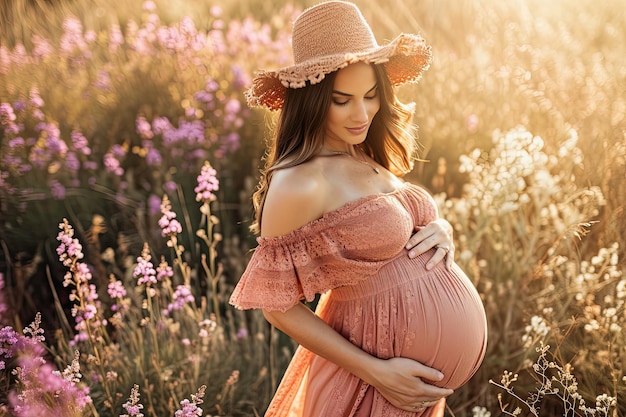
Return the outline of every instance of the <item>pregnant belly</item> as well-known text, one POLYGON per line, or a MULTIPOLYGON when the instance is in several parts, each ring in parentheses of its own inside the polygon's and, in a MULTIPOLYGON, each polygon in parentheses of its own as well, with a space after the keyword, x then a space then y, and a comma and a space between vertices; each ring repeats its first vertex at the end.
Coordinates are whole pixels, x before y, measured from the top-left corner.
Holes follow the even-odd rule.
POLYGON ((320 314, 328 323, 352 342, 371 354, 381 358, 402 357, 410 358, 441 371, 445 377, 437 385, 455 389, 467 382, 476 371, 484 358, 487 336, 486 319, 484 309, 478 293, 469 279, 456 265, 448 272, 441 263, 431 271, 426 271, 425 264, 432 254, 428 253, 412 261, 404 254, 398 257, 380 270, 378 274, 357 285, 333 290, 323 304, 320 314))

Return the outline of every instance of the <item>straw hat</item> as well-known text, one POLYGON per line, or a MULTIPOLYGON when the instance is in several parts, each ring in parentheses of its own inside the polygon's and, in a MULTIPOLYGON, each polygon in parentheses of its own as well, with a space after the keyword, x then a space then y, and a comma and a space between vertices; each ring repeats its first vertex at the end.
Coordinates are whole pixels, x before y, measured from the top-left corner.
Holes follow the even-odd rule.
POLYGON ((431 49, 420 36, 412 34, 401 34, 386 45, 379 46, 370 27, 356 5, 342 1, 327 1, 307 9, 294 22, 292 38, 294 65, 272 71, 260 71, 253 80, 251 88, 245 93, 249 106, 260 106, 275 110, 282 109, 286 88, 303 88, 307 82, 314 84, 321 82, 326 75, 356 62, 362 62, 385 65, 391 84, 395 86, 407 82, 416 82, 420 79, 422 72, 429 68, 431 60, 431 49))

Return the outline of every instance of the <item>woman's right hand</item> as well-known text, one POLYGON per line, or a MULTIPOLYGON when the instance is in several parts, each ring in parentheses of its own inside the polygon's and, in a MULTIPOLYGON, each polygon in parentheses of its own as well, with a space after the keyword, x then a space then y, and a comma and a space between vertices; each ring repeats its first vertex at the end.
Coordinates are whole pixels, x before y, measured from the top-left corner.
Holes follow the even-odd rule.
POLYGON ((372 370, 372 380, 368 382, 376 388, 383 397, 396 407, 409 411, 413 411, 432 406, 440 400, 452 394, 454 390, 438 387, 427 381, 437 382, 444 377, 439 371, 407 358, 392 358, 390 359, 380 359, 372 370))

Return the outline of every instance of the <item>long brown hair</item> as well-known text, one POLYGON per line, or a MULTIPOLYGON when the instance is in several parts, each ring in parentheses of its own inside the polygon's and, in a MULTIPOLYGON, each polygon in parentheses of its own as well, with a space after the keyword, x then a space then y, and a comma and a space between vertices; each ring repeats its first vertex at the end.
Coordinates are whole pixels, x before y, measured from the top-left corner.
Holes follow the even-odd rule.
MULTIPOLYGON (((274 138, 268 144, 268 150, 265 157, 265 166, 261 173, 258 187, 252 198, 256 218, 250 228, 254 233, 260 233, 261 218, 266 195, 274 171, 304 163, 312 158, 322 149, 326 131, 326 120, 332 97, 332 93, 337 71, 327 75, 320 83, 296 89, 287 89, 283 106, 276 126, 274 138)), ((412 121, 415 107, 411 104, 405 104, 399 101, 382 65, 372 65, 375 71, 380 99, 380 108, 373 120, 365 140, 360 146, 363 151, 381 165, 401 177, 412 169, 415 149, 415 136, 416 128, 412 121)))

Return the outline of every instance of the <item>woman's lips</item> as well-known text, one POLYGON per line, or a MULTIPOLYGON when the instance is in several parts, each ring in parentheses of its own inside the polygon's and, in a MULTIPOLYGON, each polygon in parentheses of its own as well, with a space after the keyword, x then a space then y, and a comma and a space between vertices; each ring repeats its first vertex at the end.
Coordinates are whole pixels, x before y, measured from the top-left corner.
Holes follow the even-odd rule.
POLYGON ((368 124, 362 126, 354 128, 346 128, 349 132, 355 135, 359 135, 367 131, 367 130, 369 126, 368 124))

